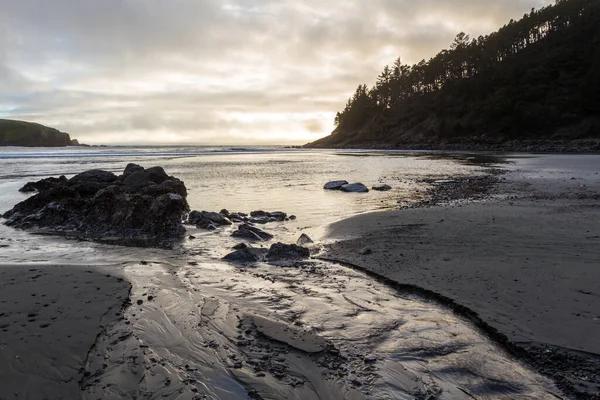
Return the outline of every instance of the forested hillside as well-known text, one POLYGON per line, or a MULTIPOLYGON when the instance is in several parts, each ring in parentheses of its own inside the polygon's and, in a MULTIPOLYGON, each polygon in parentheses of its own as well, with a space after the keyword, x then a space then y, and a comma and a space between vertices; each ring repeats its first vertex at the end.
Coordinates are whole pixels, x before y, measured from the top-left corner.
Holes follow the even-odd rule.
POLYGON ((511 21, 496 32, 475 39, 461 32, 450 47, 429 60, 413 65, 403 64, 399 57, 391 66, 385 66, 373 87, 359 86, 342 111, 337 113, 335 120, 336 128, 331 135, 308 145, 308 147, 445 147, 458 147, 471 144, 494 144, 510 142, 543 140, 566 141, 600 138, 600 0, 558 0, 555 4, 526 14, 520 21, 511 21))

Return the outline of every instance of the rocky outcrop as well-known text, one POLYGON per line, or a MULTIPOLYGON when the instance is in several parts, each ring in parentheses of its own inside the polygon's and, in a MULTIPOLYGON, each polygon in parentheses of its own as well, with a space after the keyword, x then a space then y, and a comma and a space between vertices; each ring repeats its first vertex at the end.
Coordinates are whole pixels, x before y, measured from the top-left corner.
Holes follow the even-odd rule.
POLYGON ((369 191, 369 190, 364 184, 360 183, 354 183, 350 184, 346 184, 341 187, 341 191, 346 192, 364 193, 369 191))
POLYGON ((21 229, 37 229, 48 233, 61 234, 81 238, 126 245, 168 247, 185 235, 185 229, 182 225, 182 218, 189 209, 186 199, 187 191, 183 182, 173 176, 168 176, 160 166, 146 169, 130 163, 121 177, 104 170, 92 170, 81 173, 68 180, 57 178, 38 181, 35 186, 40 192, 18 204, 3 215, 6 225, 21 229))
POLYGON ((324 189, 329 190, 341 190, 342 186, 348 184, 348 181, 344 180, 335 180, 337 181, 332 181, 328 182, 324 185, 324 189))

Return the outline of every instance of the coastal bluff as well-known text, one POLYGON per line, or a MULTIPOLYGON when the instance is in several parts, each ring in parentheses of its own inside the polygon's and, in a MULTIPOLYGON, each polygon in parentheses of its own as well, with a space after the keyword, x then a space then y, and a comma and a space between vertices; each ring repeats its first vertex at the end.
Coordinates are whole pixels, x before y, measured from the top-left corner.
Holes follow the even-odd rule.
POLYGON ((36 147, 55 147, 76 146, 80 145, 76 139, 71 139, 69 134, 50 127, 35 123, 14 120, 0 119, 0 146, 13 146, 36 147))

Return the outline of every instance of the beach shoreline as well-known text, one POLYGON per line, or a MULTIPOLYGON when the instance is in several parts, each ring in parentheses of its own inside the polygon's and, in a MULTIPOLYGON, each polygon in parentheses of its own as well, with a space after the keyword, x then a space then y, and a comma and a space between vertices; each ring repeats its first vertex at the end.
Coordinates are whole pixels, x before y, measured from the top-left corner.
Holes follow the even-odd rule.
POLYGON ((319 257, 364 271, 405 291, 414 291, 448 306, 466 317, 519 357, 525 359, 538 370, 553 377, 562 389, 576 398, 592 399, 600 388, 600 346, 595 338, 600 337, 600 295, 597 291, 600 281, 598 241, 600 236, 596 221, 600 219, 600 183, 597 158, 591 156, 582 162, 569 157, 546 156, 539 159, 519 160, 498 179, 493 198, 477 202, 456 202, 439 206, 362 214, 336 222, 329 227, 319 257))

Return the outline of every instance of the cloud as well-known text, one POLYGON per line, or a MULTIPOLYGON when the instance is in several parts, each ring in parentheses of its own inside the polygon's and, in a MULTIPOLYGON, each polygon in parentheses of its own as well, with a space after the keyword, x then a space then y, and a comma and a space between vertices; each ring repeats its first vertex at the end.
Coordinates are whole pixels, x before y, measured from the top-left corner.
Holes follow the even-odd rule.
POLYGON ((423 0, 338 0, 326 2, 319 0, 172 0, 79 0, 0 0, 0 117, 30 120, 54 126, 90 143, 171 142, 200 143, 305 142, 327 134, 332 128, 333 117, 360 83, 372 84, 384 65, 399 56, 407 63, 430 57, 449 44, 458 32, 464 30, 474 36, 487 33, 530 10, 551 3, 543 0, 423 0))

